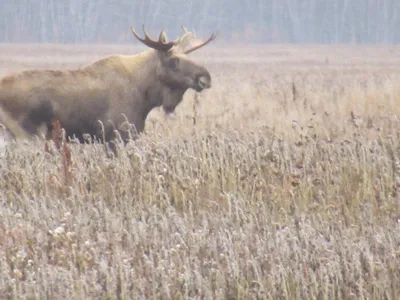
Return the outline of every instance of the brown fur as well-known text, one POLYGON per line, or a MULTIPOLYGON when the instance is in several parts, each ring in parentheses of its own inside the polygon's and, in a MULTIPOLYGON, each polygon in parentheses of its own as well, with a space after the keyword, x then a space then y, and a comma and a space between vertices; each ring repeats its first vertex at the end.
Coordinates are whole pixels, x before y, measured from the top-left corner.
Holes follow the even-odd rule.
POLYGON ((66 131, 67 136, 75 136, 82 141, 82 136, 87 133, 100 139, 103 135, 99 121, 103 122, 105 141, 111 141, 114 137, 114 129, 118 129, 124 141, 128 138, 127 132, 122 130, 125 122, 124 114, 129 122, 133 125, 138 133, 143 132, 147 115, 154 107, 163 106, 166 112, 172 112, 181 101, 185 92, 189 88, 193 88, 199 91, 204 88, 210 88, 211 78, 209 72, 204 68, 189 60, 179 46, 175 46, 167 51, 156 50, 152 49, 148 51, 134 55, 113 55, 97 61, 85 67, 73 70, 31 70, 4 77, 0 82, 0 107, 19 123, 23 129, 32 135, 37 134, 39 128, 45 124, 51 130, 51 121, 58 120, 66 131), (198 82, 206 82, 206 86, 198 82))

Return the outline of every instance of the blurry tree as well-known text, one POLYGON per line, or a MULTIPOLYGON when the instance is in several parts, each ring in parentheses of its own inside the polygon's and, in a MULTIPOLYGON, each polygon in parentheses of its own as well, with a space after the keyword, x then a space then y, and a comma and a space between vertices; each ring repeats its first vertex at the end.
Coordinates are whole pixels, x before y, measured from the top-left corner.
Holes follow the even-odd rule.
POLYGON ((204 36, 217 29, 220 34, 219 41, 240 41, 258 43, 398 43, 400 39, 400 1, 396 0, 203 0, 72 0, 65 1, 56 0, 2 0, 0 4, 0 42, 82 43, 135 43, 128 26, 133 25, 139 29, 143 22, 152 34, 157 33, 163 27, 171 40, 181 33, 181 25, 195 29, 199 35, 204 36))

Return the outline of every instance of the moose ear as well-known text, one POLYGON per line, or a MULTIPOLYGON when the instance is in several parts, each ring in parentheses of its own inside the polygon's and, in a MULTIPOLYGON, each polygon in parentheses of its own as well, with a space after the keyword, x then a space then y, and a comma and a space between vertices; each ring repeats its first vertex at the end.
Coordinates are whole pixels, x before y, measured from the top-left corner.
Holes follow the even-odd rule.
POLYGON ((176 70, 178 66, 179 62, 179 58, 177 57, 173 57, 169 59, 167 63, 167 67, 172 70, 176 70))

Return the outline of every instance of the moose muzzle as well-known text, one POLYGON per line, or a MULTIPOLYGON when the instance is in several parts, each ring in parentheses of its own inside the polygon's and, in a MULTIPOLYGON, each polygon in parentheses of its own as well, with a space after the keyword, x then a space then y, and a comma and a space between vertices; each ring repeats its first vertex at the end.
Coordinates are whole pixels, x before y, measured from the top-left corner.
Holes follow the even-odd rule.
POLYGON ((195 89, 197 92, 201 92, 204 88, 205 89, 211 88, 211 77, 208 73, 207 75, 204 75, 197 77, 195 85, 195 89))

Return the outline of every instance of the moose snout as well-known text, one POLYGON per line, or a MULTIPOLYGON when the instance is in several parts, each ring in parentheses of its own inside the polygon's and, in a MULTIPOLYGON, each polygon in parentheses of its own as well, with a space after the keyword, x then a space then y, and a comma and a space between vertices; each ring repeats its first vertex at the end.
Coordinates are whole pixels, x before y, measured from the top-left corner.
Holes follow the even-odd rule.
POLYGON ((209 73, 207 73, 197 77, 196 84, 196 91, 199 92, 205 89, 211 88, 211 77, 209 73))
POLYGON ((206 76, 203 76, 199 78, 198 81, 199 86, 203 88, 202 89, 210 88, 211 86, 211 78, 206 76))

